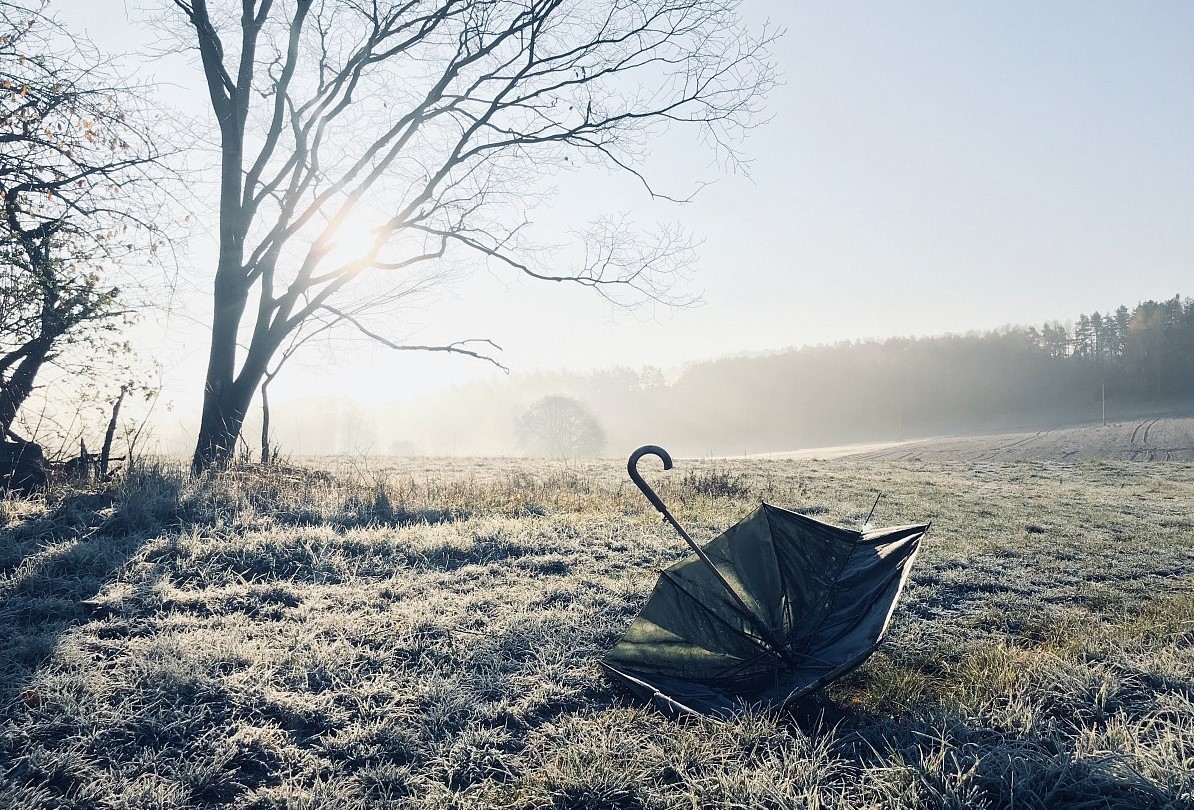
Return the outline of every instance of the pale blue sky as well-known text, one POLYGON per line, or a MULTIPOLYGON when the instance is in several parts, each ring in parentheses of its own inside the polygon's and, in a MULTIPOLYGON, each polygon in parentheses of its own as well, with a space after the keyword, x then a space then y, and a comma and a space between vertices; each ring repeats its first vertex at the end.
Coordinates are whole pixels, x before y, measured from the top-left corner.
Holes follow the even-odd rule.
MULTIPOLYGON (((946 332, 1072 317, 1079 312, 1194 291, 1194 6, 1187 2, 744 2, 749 20, 770 19, 788 30, 775 54, 784 82, 769 99, 773 120, 745 143, 753 177, 725 176, 685 208, 649 202, 634 184, 601 176, 564 180, 552 216, 562 219, 582 210, 628 211, 638 222, 681 221, 705 239, 693 288, 704 292, 704 306, 676 312, 617 314, 583 290, 529 283, 486 271, 420 316, 411 337, 433 340, 485 336, 505 345, 505 361, 516 370, 649 363, 667 367, 724 354, 855 338, 946 332)), ((333 368, 319 352, 278 382, 279 397, 357 390, 367 400, 401 397, 496 373, 461 359, 362 351, 337 350, 333 368)), ((58 0, 59 14, 113 51, 145 42, 136 0, 58 0)), ((180 406, 197 397, 204 350, 201 337, 179 325, 168 348, 169 390, 180 406)), ((653 161, 657 177, 670 186, 715 176, 706 156, 679 137, 667 139, 653 161)), ((147 67, 158 79, 179 85, 173 96, 203 107, 197 69, 176 59, 147 67)), ((197 238, 192 249, 200 288, 211 266, 209 240, 197 238)))

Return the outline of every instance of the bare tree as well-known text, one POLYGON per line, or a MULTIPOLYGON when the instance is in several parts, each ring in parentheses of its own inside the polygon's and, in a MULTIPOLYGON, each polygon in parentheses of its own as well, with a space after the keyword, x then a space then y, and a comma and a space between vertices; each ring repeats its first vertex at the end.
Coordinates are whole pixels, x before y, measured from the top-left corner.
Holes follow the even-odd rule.
POLYGON ((135 249, 155 250, 160 241, 147 221, 145 203, 138 193, 162 158, 139 107, 141 88, 112 73, 106 56, 62 30, 56 21, 45 14, 46 3, 0 0, 0 262, 6 270, 0 278, 0 433, 10 435, 18 412, 33 392, 39 373, 49 364, 60 363, 70 346, 86 344, 89 355, 80 361, 84 371, 96 368, 95 358, 118 344, 115 335, 128 313, 119 288, 110 280, 109 265, 126 260, 135 249), (151 233, 147 241, 129 231, 151 233))
MULTIPOLYGON (((581 232, 575 264, 560 269, 558 255, 537 249, 525 215, 533 183, 552 168, 589 160, 626 173, 659 197, 641 170, 646 145, 669 124, 694 125, 725 160, 738 161, 734 148, 740 129, 753 123, 772 78, 769 30, 752 37, 742 28, 734 0, 174 0, 198 52, 220 135, 219 253, 215 276, 212 336, 194 467, 200 469, 229 459, 250 403, 273 357, 301 324, 355 293, 358 305, 383 289, 408 294, 445 280, 446 259, 473 256, 536 279, 585 285, 614 300, 669 299, 676 279, 692 260, 690 240, 673 228, 643 235, 621 220, 603 221, 581 232)), ((477 345, 452 341, 417 348, 387 338, 391 346, 478 355, 477 345)), ((361 327, 356 317, 341 326, 361 327)))
POLYGON ((545 397, 532 404, 518 419, 515 426, 521 446, 530 453, 565 458, 596 456, 603 450, 605 443, 605 433, 596 417, 579 401, 573 398, 559 395, 545 397))

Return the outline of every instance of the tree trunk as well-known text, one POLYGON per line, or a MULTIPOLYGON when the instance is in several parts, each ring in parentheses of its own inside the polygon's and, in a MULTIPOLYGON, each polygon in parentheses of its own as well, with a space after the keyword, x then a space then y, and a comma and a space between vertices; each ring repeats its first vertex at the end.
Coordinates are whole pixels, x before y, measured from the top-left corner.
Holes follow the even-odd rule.
MULTIPOLYGON (((237 196, 228 194, 229 181, 224 177, 221 204, 220 253, 214 287, 212 331, 200 427, 191 469, 197 473, 213 466, 223 465, 231 460, 252 393, 260 381, 260 374, 254 379, 249 378, 247 369, 238 376, 236 370, 237 336, 248 298, 248 283, 242 266, 244 223, 237 196)), ((225 149, 225 161, 232 159, 225 149)))
POLYGON ((241 432, 255 384, 251 386, 234 384, 225 388, 218 397, 209 389, 205 395, 198 440, 192 463, 192 471, 198 473, 210 468, 227 465, 233 458, 237 441, 241 432))
POLYGON ((237 328, 245 306, 246 296, 241 294, 228 302, 222 312, 218 306, 212 333, 212 341, 199 434, 191 469, 198 474, 209 467, 224 465, 231 460, 253 397, 266 376, 267 363, 283 337, 260 331, 254 335, 239 373, 235 372, 237 328))
MULTIPOLYGON (((214 285, 212 331, 200 426, 191 469, 197 473, 213 466, 224 465, 232 458, 252 394, 261 379, 261 372, 253 376, 246 368, 238 375, 236 369, 237 338, 251 285, 244 266, 244 246, 249 220, 243 207, 242 194, 244 143, 244 119, 242 105, 247 107, 249 87, 241 87, 228 91, 221 83, 220 74, 215 67, 223 58, 218 40, 207 18, 207 11, 195 3, 200 50, 221 132, 221 164, 219 214, 219 253, 214 285)), ((241 57, 251 59, 251 49, 241 57)))
POLYGON ((35 378, 46 359, 48 353, 48 349, 36 349, 28 354, 19 364, 13 373, 0 389, 0 435, 6 435, 11 431, 12 425, 21 407, 32 392, 35 378))
POLYGON ((102 476, 106 477, 108 473, 112 445, 118 421, 119 411, 128 388, 122 387, 113 405, 111 416, 106 430, 99 461, 99 471, 102 476))
POLYGON ((253 397, 265 377, 266 363, 276 347, 274 338, 255 339, 246 355, 241 371, 234 375, 236 324, 239 320, 239 309, 231 322, 217 316, 216 323, 224 325, 225 329, 213 329, 211 359, 209 366, 200 429, 192 465, 193 472, 198 473, 214 466, 223 466, 232 460, 253 397))
POLYGON ((261 387, 262 411, 261 444, 261 465, 270 464, 271 456, 270 433, 270 411, 268 395, 268 387, 272 378, 267 377, 261 387))
POLYGON ((0 440, 0 494, 30 495, 44 490, 47 482, 46 470, 42 447, 34 443, 21 441, 12 442, 0 440))

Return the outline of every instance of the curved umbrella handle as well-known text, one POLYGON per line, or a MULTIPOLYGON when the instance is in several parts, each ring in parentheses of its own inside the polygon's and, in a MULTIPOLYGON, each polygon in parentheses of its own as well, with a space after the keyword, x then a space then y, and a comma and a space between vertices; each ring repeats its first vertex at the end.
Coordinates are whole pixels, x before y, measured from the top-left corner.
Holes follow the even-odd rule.
POLYGON ((640 447, 633 452, 629 458, 627 466, 627 470, 631 479, 650 502, 661 514, 670 517, 667 509, 662 500, 654 491, 637 470, 637 464, 644 455, 656 455, 662 460, 664 471, 669 470, 674 466, 669 453, 661 447, 654 445, 646 445, 640 447))
POLYGON ((672 469, 673 461, 667 451, 657 445, 644 445, 635 450, 629 458, 627 468, 630 477, 652 504, 694 552, 731 598, 743 617, 748 621, 768 647, 790 666, 795 667, 797 662, 779 639, 751 609, 710 558, 704 549, 699 546, 673 516, 659 497, 637 471, 637 463, 644 455, 656 455, 663 461, 664 470, 672 469))

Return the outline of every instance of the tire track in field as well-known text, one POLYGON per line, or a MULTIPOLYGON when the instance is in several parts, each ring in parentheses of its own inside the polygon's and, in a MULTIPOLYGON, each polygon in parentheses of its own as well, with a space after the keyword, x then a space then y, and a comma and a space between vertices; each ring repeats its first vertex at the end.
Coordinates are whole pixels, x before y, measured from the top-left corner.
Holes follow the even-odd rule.
POLYGON ((904 447, 896 447, 887 449, 871 451, 866 453, 856 454, 853 458, 870 461, 875 460, 898 460, 903 458, 908 454, 904 447), (897 454, 905 454, 895 458, 897 454))
POLYGON ((855 459, 869 461, 917 461, 922 460, 924 452, 950 455, 950 450, 960 445, 964 447, 969 443, 969 439, 955 440, 928 439, 930 440, 913 440, 903 443, 899 446, 871 451, 851 456, 855 459), (926 448, 926 442, 932 443, 930 447, 926 448))
POLYGON ((1071 461, 1087 458, 1119 459, 1143 462, 1194 461, 1194 418, 1161 416, 1107 424, 1107 430, 1093 430, 1097 424, 978 436, 925 438, 909 440, 893 446, 876 448, 850 457, 863 462, 892 462, 901 463, 935 459, 995 463, 1021 458, 1035 458, 1071 461))
POLYGON ((996 456, 1005 451, 1039 439, 1051 431, 1046 430, 1036 432, 1035 435, 1025 437, 994 448, 979 456, 976 461, 988 461, 994 459, 996 456))
POLYGON ((1150 420, 1145 420, 1136 425, 1129 440, 1130 446, 1130 460, 1137 460, 1139 456, 1148 453, 1146 461, 1154 461, 1158 452, 1165 452, 1157 448, 1153 447, 1149 442, 1150 431, 1160 419, 1155 418, 1150 420))

